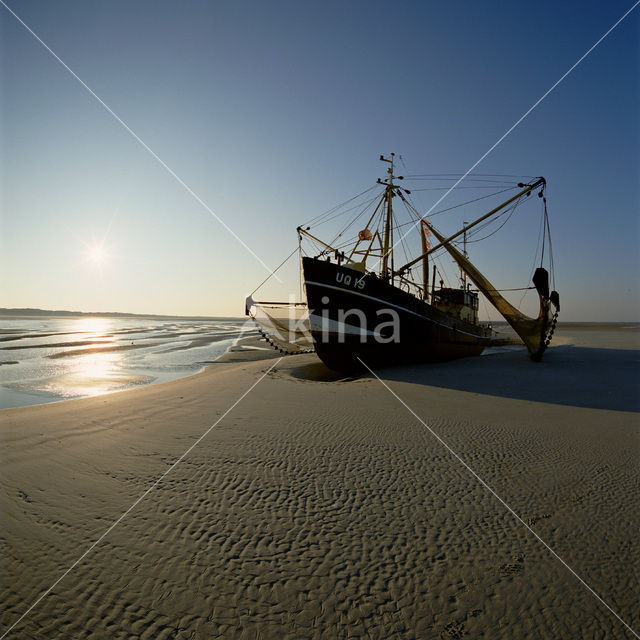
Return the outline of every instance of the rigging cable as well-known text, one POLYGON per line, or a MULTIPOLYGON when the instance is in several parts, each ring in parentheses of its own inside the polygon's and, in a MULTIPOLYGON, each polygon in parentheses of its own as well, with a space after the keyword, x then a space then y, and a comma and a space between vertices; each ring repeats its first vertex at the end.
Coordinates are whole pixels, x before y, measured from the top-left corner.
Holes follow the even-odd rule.
POLYGON ((346 209, 335 212, 330 216, 310 226, 314 228, 314 229, 341 216, 343 216, 349 212, 354 210, 360 207, 366 207, 371 205, 371 204, 379 199, 379 195, 377 194, 373 197, 363 203, 358 203, 355 205, 346 209))
POLYGON ((493 324, 494 321, 491 315, 491 311, 493 310, 493 306, 488 305, 486 297, 484 295, 480 296, 480 300, 481 299, 484 306, 484 310, 487 317, 489 323, 493 324))
MULTIPOLYGON (((518 187, 509 187, 509 188, 493 193, 482 196, 438 211, 433 213, 429 214, 429 218, 433 217, 454 209, 471 204, 480 200, 486 199, 506 192, 515 190, 518 187)), ((412 204, 412 206, 419 218, 423 217, 417 212, 417 208, 412 204)), ((410 224, 415 224, 412 222, 408 222, 398 226, 402 227, 406 226, 410 224)))
POLYGON ((548 213, 547 206, 546 197, 543 196, 543 200, 544 206, 546 229, 548 235, 549 249, 549 261, 552 278, 553 289, 556 291, 554 258, 553 257, 552 244, 548 213))
MULTIPOLYGON (((473 185, 469 186, 460 186, 456 188, 456 190, 465 189, 473 189, 477 190, 482 189, 495 189, 497 185, 490 185, 484 186, 473 185)), ((415 192, 434 191, 440 191, 448 189, 450 187, 445 186, 441 187, 433 187, 415 188, 410 189, 415 192)), ((507 187, 510 189, 516 187, 507 187)), ((504 184, 500 186, 505 186, 504 184)))
MULTIPOLYGON (((500 225, 500 226, 486 236, 472 240, 467 239, 467 244, 471 244, 483 241, 489 238, 499 232, 507 223, 513 215, 520 201, 516 201, 513 206, 508 209, 495 219, 490 221, 492 223, 497 221, 501 216, 507 215, 506 219, 500 225)), ((470 233, 470 236, 473 237, 476 233, 490 225, 488 224, 486 225, 482 225, 470 233)))
MULTIPOLYGON (((546 197, 543 196, 543 215, 541 216, 537 243, 532 266, 529 277, 530 282, 532 279, 536 268, 538 252, 542 243, 542 247, 540 261, 540 267, 543 268, 545 249, 545 243, 547 231, 547 220, 546 201, 546 197)), ((528 292, 526 291, 521 297, 518 306, 519 308, 522 304, 528 292)), ((555 290, 555 280, 553 280, 553 286, 555 290)))
POLYGON ((473 173, 466 174, 454 173, 444 173, 440 174, 411 174, 404 177, 408 179, 427 178, 443 177, 442 178, 458 179, 462 176, 483 177, 504 177, 522 179, 527 178, 532 179, 537 177, 535 176, 526 176, 511 174, 495 174, 473 173))
POLYGON ((297 245, 296 247, 280 264, 276 269, 272 271, 270 275, 258 285, 250 295, 252 296, 255 292, 267 282, 286 262, 300 249, 297 245))
POLYGON ((542 250, 540 262, 540 267, 543 266, 545 250, 545 245, 547 230, 547 218, 546 205, 545 207, 543 217, 543 227, 542 246, 542 250))
POLYGON ((313 224, 318 224, 318 220, 337 211, 346 205, 352 202, 363 195, 376 188, 377 188, 377 185, 373 185, 366 189, 357 195, 347 200, 342 203, 335 206, 304 223, 300 226, 305 226, 313 224))
POLYGON ((365 213, 378 198, 378 196, 368 201, 354 218, 345 225, 329 244, 332 245, 365 213))
MULTIPOLYGON (((302 234, 298 233, 298 244, 299 264, 302 265, 302 234)), ((299 268, 299 295, 301 300, 303 300, 303 289, 302 272, 302 268, 299 268)))
MULTIPOLYGON (((529 281, 531 281, 533 277, 536 268, 538 253, 540 249, 541 241, 544 245, 545 222, 544 219, 544 215, 542 215, 540 219, 539 232, 537 241, 536 250, 534 256, 533 265, 531 269, 529 277, 529 281)), ((526 291, 520 299, 518 307, 522 306, 523 301, 527 293, 526 291)), ((543 258, 543 255, 542 255, 540 263, 542 267, 543 258)), ((543 253, 544 255, 544 248, 543 253)))

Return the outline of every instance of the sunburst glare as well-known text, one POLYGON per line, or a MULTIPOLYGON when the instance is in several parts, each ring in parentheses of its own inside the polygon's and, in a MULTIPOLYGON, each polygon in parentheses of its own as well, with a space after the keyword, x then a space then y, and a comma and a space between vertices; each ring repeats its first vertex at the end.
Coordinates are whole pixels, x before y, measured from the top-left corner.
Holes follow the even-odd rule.
POLYGON ((86 254, 88 261, 92 264, 96 266, 100 266, 104 264, 107 257, 107 253, 104 247, 100 245, 95 244, 88 247, 86 254))

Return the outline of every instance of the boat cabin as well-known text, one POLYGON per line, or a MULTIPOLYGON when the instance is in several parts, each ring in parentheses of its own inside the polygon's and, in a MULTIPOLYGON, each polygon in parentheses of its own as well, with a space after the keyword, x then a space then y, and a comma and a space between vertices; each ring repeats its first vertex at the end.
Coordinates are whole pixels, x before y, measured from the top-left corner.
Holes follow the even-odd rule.
POLYGON ((478 315, 478 309, 479 305, 477 293, 469 290, 448 288, 442 288, 433 292, 432 301, 432 305, 438 309, 454 316, 464 321, 474 324, 479 324, 478 315))

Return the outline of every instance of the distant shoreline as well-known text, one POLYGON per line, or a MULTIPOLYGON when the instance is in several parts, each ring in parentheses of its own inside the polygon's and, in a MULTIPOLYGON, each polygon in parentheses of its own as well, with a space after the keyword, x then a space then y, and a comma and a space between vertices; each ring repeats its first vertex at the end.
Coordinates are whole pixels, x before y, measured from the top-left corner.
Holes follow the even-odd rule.
POLYGON ((0 308, 0 317, 26 318, 35 317, 106 317, 129 318, 166 319, 205 320, 236 320, 244 318, 244 316, 190 316, 174 315, 152 314, 141 314, 122 312, 89 312, 58 310, 47 310, 32 308, 0 308))

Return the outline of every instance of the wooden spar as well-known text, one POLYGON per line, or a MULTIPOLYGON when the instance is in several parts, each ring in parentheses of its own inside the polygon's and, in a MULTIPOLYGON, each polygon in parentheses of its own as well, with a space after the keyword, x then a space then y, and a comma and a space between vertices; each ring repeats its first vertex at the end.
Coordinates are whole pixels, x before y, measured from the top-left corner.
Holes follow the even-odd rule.
POLYGON ((431 302, 433 305, 433 295, 435 291, 436 276, 437 268, 436 270, 436 266, 434 263, 433 268, 432 284, 431 293, 431 302))
POLYGON ((363 254, 363 262, 367 259, 372 250, 373 244, 376 238, 380 247, 382 253, 382 241, 378 230, 376 229, 375 233, 374 233, 367 249, 363 254))
POLYGON ((421 220, 421 235, 423 258, 422 270, 423 272, 423 299, 427 300, 428 296, 429 278, 428 249, 428 244, 425 231, 428 225, 425 220, 421 220))
MULTIPOLYGON (((463 222, 464 227, 463 228, 464 232, 463 241, 463 254, 465 258, 468 258, 467 247, 467 228, 468 222, 463 222)), ((460 266, 461 278, 463 286, 463 289, 467 290, 467 274, 460 266)))
POLYGON ((335 249, 323 241, 309 233, 309 232, 301 227, 298 227, 297 230, 299 234, 303 234, 330 250, 335 251, 335 249))
MULTIPOLYGON (((367 223, 364 229, 368 229, 372 222, 374 218, 378 212, 381 205, 385 199, 384 195, 378 203, 373 213, 367 223)), ((352 257, 356 251, 356 250, 360 243, 359 238, 348 257, 349 260, 352 260, 352 257)), ((365 261, 370 249, 373 242, 373 237, 369 246, 369 249, 365 255, 365 261)))
POLYGON ((444 240, 421 255, 399 268, 397 273, 402 273, 425 257, 437 250, 448 243, 493 215, 513 202, 541 185, 545 185, 546 181, 542 176, 514 196, 454 234, 444 240))

